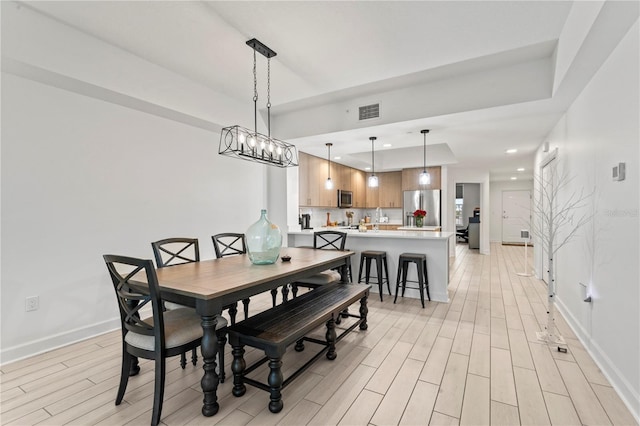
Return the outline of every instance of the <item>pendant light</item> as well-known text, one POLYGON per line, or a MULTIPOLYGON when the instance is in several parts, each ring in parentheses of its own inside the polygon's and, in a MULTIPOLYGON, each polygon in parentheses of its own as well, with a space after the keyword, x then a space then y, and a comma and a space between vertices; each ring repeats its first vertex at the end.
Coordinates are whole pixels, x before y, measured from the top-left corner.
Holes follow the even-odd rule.
POLYGON ((326 145, 328 149, 328 158, 327 156, 328 161, 327 163, 328 177, 326 181, 325 182, 325 189, 330 190, 334 188, 333 182, 331 178, 330 172, 331 164, 331 149, 332 143, 326 143, 326 145))
POLYGON ((420 130, 423 135, 423 171, 419 176, 419 184, 422 185, 429 185, 431 182, 430 175, 427 171, 426 164, 426 136, 429 132, 428 128, 424 130, 420 130))
POLYGON ((375 137, 370 137, 372 148, 372 173, 368 180, 368 186, 371 187, 378 187, 378 178, 375 174, 374 157, 374 143, 377 138, 375 137))

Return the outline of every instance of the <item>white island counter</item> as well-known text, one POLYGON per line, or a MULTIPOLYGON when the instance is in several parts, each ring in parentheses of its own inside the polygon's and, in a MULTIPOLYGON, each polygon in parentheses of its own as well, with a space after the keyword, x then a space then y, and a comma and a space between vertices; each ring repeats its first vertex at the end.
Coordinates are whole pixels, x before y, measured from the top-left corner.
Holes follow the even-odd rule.
MULTIPOLYGON (((360 232, 356 230, 336 229, 348 234, 346 248, 356 252, 352 259, 353 280, 357 283, 360 258, 360 252, 368 250, 386 251, 392 294, 395 295, 396 278, 399 254, 408 252, 426 254, 430 296, 432 301, 449 302, 447 287, 449 282, 449 249, 450 239, 456 236, 453 232, 396 231, 375 231, 360 232)), ((313 240, 314 230, 288 232, 288 247, 313 246, 313 240)), ((404 297, 420 298, 418 290, 407 289, 404 297)), ((409 266, 409 280, 417 280, 416 266, 409 266)), ((373 293, 378 291, 378 286, 374 284, 372 288, 373 293)), ((386 285, 383 294, 387 301, 386 285)), ((417 286, 416 282, 407 284, 411 286, 417 286)), ((375 275, 375 269, 372 265, 372 275, 375 275)), ((323 228, 317 231, 328 230, 323 228)), ((391 302, 394 297, 390 297, 391 302)))

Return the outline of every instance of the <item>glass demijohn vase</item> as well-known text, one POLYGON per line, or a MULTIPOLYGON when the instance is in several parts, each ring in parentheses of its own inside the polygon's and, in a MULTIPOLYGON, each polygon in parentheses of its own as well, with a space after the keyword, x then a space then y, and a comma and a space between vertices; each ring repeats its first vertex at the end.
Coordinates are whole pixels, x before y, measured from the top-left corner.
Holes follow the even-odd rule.
POLYGON ((423 227, 424 219, 424 217, 420 216, 419 216, 415 218, 415 221, 416 227, 420 227, 419 228, 423 227))
POLYGON ((278 226, 270 222, 267 217, 267 213, 266 209, 262 209, 260 218, 257 222, 250 226, 246 232, 247 251, 250 259, 253 264, 272 264, 276 262, 279 256, 282 239, 281 231, 278 226))

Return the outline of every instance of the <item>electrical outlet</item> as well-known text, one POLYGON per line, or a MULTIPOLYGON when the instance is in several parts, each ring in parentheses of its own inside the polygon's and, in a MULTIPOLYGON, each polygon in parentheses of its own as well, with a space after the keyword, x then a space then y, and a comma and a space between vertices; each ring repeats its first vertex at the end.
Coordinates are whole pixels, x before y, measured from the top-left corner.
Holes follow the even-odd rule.
POLYGON ((25 309, 27 312, 32 311, 34 311, 39 309, 39 296, 30 296, 32 297, 27 297, 25 301, 25 309))

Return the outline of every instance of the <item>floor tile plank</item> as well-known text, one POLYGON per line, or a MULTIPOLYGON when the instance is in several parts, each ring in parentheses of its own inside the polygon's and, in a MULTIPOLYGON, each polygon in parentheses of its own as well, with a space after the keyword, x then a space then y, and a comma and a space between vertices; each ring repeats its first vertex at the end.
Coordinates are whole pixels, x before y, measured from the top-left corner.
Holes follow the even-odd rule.
POLYGON ((492 400, 506 404, 517 406, 517 401, 510 352, 506 350, 492 347, 491 350, 491 396, 492 400))
POLYGON ((369 424, 370 421, 378 407, 383 397, 383 395, 364 389, 345 414, 339 424, 344 426, 359 425, 364 425, 369 424))
POLYGON ((486 377, 490 377, 491 366, 490 359, 491 354, 490 347, 490 338, 487 334, 474 333, 470 355, 469 369, 469 373, 486 377))
POLYGON ((439 412, 453 417, 460 418, 465 387, 464 384, 467 376, 467 372, 469 357, 455 353, 451 353, 443 376, 435 406, 435 410, 439 412))
POLYGON ((550 425, 550 421, 546 409, 543 397, 535 371, 513 366, 520 419, 522 425, 539 426, 546 425, 550 425))
POLYGON ((419 374, 425 364, 422 362, 407 358, 396 378, 385 395, 373 417, 371 423, 378 425, 395 424, 399 423, 405 408, 409 400, 414 388, 419 374))
POLYGON ((490 381, 488 378, 470 374, 467 377, 461 416, 460 421, 460 425, 490 425, 490 381))
POLYGON ((510 405, 491 400, 491 426, 511 426, 520 424, 519 416, 517 407, 510 405))
POLYGON ((532 343, 529 345, 540 385, 542 390, 563 395, 568 395, 566 388, 554 361, 550 354, 548 346, 546 344, 538 343, 532 343))
POLYGON ((615 425, 637 425, 637 423, 623 402, 612 387, 595 384, 592 384, 592 388, 606 412, 611 421, 615 425))
POLYGON ((427 424, 431 415, 438 393, 439 386, 433 384, 421 381, 418 381, 415 387, 403 414, 399 424, 402 425, 422 425, 427 424))
POLYGON ((370 391, 376 392, 380 394, 385 394, 402 366, 412 347, 409 343, 399 342, 397 344, 378 368, 372 378, 367 384, 365 388, 370 391))
POLYGON ((569 397, 549 392, 543 392, 545 402, 551 423, 554 425, 573 426, 582 425, 575 409, 569 397))
POLYGON ((524 331, 515 329, 508 329, 509 342, 513 366, 525 368, 533 370, 534 366, 529 347, 524 331))
POLYGON ((570 362, 557 360, 556 364, 573 402, 579 417, 584 424, 588 424, 607 425, 611 423, 605 411, 577 364, 570 362))
POLYGON ((432 426, 454 426, 459 425, 459 419, 439 413, 434 411, 431 417, 429 425, 432 426))
POLYGON ((437 337, 428 358, 420 375, 420 380, 439 385, 442 379, 453 342, 451 339, 443 337, 437 337))
POLYGON ((310 425, 337 424, 342 418, 365 387, 375 372, 375 368, 360 364, 348 378, 341 383, 341 385, 321 408, 316 415, 309 423, 310 425))

